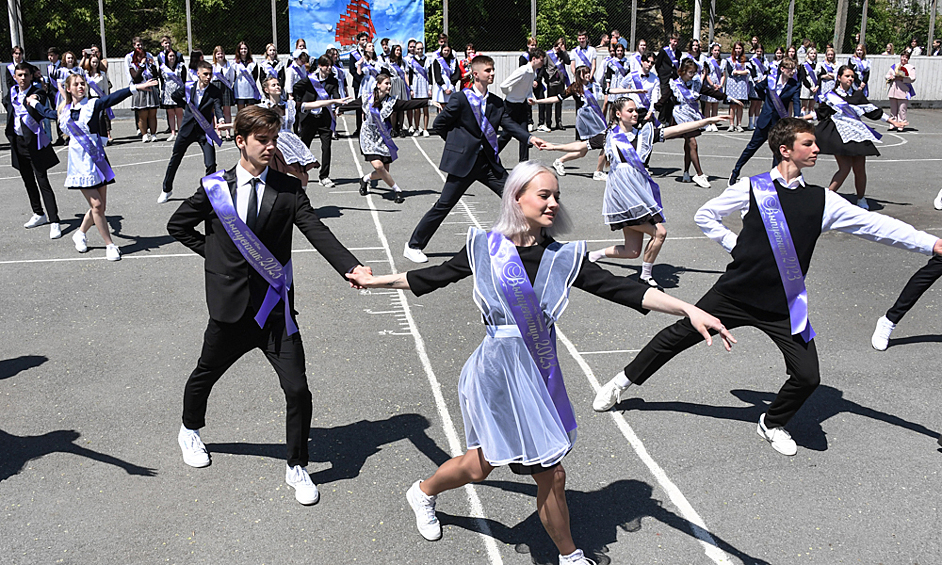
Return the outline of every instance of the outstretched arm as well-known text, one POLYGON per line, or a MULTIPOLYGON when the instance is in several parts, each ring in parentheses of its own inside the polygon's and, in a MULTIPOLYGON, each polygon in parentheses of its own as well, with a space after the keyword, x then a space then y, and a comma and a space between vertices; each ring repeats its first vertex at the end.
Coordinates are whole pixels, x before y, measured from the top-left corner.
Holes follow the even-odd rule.
POLYGON ((695 306, 658 290, 651 288, 645 294, 642 304, 644 308, 668 314, 688 317, 693 327, 704 337, 708 346, 712 344, 711 332, 720 334, 726 351, 731 351, 731 345, 737 343, 735 339, 718 318, 711 315, 695 306))
POLYGON ((376 276, 363 272, 355 272, 346 274, 346 277, 356 286, 364 288, 381 288, 410 289, 406 273, 402 273, 386 275, 376 276))
POLYGON ((686 122, 665 128, 664 133, 665 139, 674 138, 678 137, 688 132, 696 130, 707 125, 719 123, 723 121, 728 121, 731 117, 727 114, 725 114, 690 122, 686 122))

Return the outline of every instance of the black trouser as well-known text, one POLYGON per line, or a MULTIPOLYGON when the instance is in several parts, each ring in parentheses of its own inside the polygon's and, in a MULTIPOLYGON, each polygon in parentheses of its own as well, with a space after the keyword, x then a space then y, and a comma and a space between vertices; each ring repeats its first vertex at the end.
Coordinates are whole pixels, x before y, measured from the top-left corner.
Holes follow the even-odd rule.
POLYGON ((433 206, 422 218, 414 230, 408 244, 411 248, 424 249, 433 235, 455 205, 473 182, 478 181, 484 184, 499 196, 502 196, 504 185, 508 174, 499 175, 483 154, 486 147, 478 155, 477 159, 470 173, 463 178, 449 173, 440 196, 433 206))
POLYGON ((188 148, 194 143, 198 143, 202 151, 206 175, 213 174, 216 170, 216 160, 215 147, 213 143, 207 141, 206 136, 201 128, 187 137, 177 137, 174 143, 170 160, 168 164, 163 183, 163 192, 172 192, 174 179, 177 171, 188 148))
POLYGON ((670 75, 659 77, 660 87, 660 97, 658 102, 655 106, 659 111, 658 117, 661 122, 666 124, 670 124, 672 120, 672 117, 667 110, 669 104, 667 103, 672 95, 670 87, 670 75))
MULTIPOLYGON (((562 126, 562 101, 551 104, 541 105, 540 108, 541 112, 540 121, 550 128, 554 124, 552 119, 554 108, 556 118, 555 122, 557 126, 562 126), (545 116, 543 112, 545 108, 545 116)), ((545 97, 547 98, 563 94, 567 88, 562 84, 547 87, 545 97)))
POLYGON ((328 178, 330 173, 331 153, 333 133, 330 127, 331 123, 329 115, 330 108, 324 108, 322 112, 324 115, 310 118, 301 125, 299 130, 300 132, 299 137, 308 148, 315 137, 319 137, 321 146, 321 155, 319 173, 319 179, 328 178))
MULTIPOLYGON (((798 335, 791 334, 789 317, 749 307, 718 293, 713 287, 697 303, 698 307, 721 320, 725 327, 731 330, 743 326, 755 327, 768 335, 783 354, 788 378, 766 412, 765 425, 770 428, 785 426, 820 383, 819 364, 814 340, 807 343, 798 335)), ((687 317, 659 332, 638 354, 625 369, 625 374, 632 383, 641 385, 661 367, 681 352, 703 341, 702 335, 694 329, 687 317)))
POLYGON ((942 256, 932 256, 924 267, 920 268, 909 280, 894 304, 886 313, 886 317, 894 324, 898 323, 919 299, 942 275, 942 256))
MULTIPOLYGON (((754 154, 766 144, 770 130, 778 120, 773 120, 766 128, 756 128, 753 132, 752 137, 736 163, 732 171, 732 177, 739 177, 741 170, 754 154)), ((773 167, 777 166, 780 160, 777 150, 773 156, 773 167)))
MULTIPOLYGON (((523 129, 527 129, 527 121, 530 110, 529 104, 525 102, 521 103, 505 102, 505 106, 507 107, 509 116, 512 121, 520 125, 523 129)), ((519 162, 524 162, 529 160, 529 141, 518 141, 519 144, 518 157, 519 162)), ((500 152, 513 137, 507 130, 502 130, 498 142, 500 152)))
POLYGON ((44 215, 43 202, 45 206, 45 214, 49 223, 60 223, 55 195, 47 176, 47 171, 39 169, 31 159, 28 152, 25 139, 17 135, 12 150, 16 151, 20 175, 24 183, 32 211, 35 215, 44 215))
POLYGON ((305 358, 302 341, 299 332, 288 337, 283 313, 277 310, 284 307, 280 305, 271 314, 263 330, 254 320, 254 311, 250 308, 237 323, 222 323, 210 318, 205 332, 201 354, 196 367, 187 380, 184 393, 183 425, 189 429, 199 429, 205 426, 205 417, 209 395, 214 384, 220 379, 227 369, 246 353, 256 348, 262 351, 276 372, 286 399, 286 431, 287 465, 308 465, 308 443, 312 414, 312 396, 308 387, 305 371, 305 358))

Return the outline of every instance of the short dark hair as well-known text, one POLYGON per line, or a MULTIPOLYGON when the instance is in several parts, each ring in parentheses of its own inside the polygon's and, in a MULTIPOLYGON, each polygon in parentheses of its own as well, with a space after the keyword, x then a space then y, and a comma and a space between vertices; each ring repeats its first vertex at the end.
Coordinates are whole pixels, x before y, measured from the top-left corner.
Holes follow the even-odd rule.
POLYGON ((54 54, 58 56, 60 53, 59 49, 56 47, 49 47, 47 50, 47 55, 54 54))
POLYGON ((201 69, 209 69, 212 73, 213 67, 213 65, 207 61, 203 60, 199 60, 196 64, 196 67, 195 67, 197 71, 201 69))
POLYGON ((382 38, 380 42, 381 45, 388 45, 389 41, 390 41, 389 38, 382 38))
POLYGON ((29 62, 24 61, 19 63, 14 67, 14 71, 23 70, 27 71, 27 72, 32 75, 34 67, 29 62))
POLYGON ((17 52, 24 53, 24 51, 22 47, 18 45, 16 45, 12 47, 11 51, 11 55, 17 52))
POLYGON ((448 34, 442 32, 438 34, 438 39, 443 39, 447 41, 448 39, 448 34))
POLYGON ((679 40, 680 39, 680 35, 679 32, 673 32, 669 35, 669 39, 675 39, 679 40))
POLYGON ((646 52, 642 57, 642 61, 648 60, 652 62, 653 65, 653 63, 656 58, 655 54, 648 52, 646 52))
POLYGON ((333 65, 333 61, 327 56, 326 55, 322 55, 317 59, 316 64, 319 66, 327 66, 329 67, 333 65))
POLYGON ((271 131, 280 129, 281 119, 278 113, 272 109, 259 105, 251 105, 238 112, 233 124, 233 129, 236 135, 246 139, 251 135, 263 131, 271 131))
POLYGON ((813 124, 805 120, 792 117, 786 117, 779 120, 772 128, 769 134, 768 142, 773 154, 779 155, 779 148, 783 145, 791 149, 799 133, 806 133, 815 134, 815 128, 813 124))
POLYGON ((586 30, 581 30, 577 32, 577 37, 580 36, 588 36, 588 34, 586 30))
POLYGON ((302 51, 295 59, 303 64, 307 64, 310 60, 310 55, 306 52, 302 51))
POLYGON ((359 32, 356 37, 356 38, 358 42, 361 38, 365 38, 369 39, 369 34, 366 32, 359 32))
POLYGON ((486 55, 480 54, 474 57, 471 61, 471 65, 473 69, 478 67, 482 65, 494 65, 494 60, 490 57, 486 55))
POLYGON ((546 55, 545 51, 539 48, 531 48, 529 52, 530 60, 533 60, 534 58, 545 59, 546 55))

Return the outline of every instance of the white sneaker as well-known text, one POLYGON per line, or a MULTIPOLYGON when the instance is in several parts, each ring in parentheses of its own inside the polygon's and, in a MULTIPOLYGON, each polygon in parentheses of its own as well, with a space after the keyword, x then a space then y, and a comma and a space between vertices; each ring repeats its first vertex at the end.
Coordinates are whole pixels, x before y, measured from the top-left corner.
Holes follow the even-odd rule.
POLYGON ((871 344, 873 348, 879 351, 885 351, 888 346, 888 341, 893 330, 895 329, 896 325, 890 321, 885 316, 881 316, 878 320, 875 329, 871 338, 871 344))
POLYGON ((417 137, 421 136, 422 131, 421 129, 417 129, 412 133, 412 137, 417 137))
POLYGON ((167 142, 171 142, 175 140, 177 135, 175 134, 171 134, 166 140, 167 142))
POLYGON ((555 170, 559 176, 565 176, 566 174, 565 168, 563 163, 557 158, 552 165, 555 170))
POLYGON ((47 223, 47 217, 44 213, 43 215, 33 214, 29 221, 24 224, 24 228, 30 229, 47 223))
POLYGON ((146 133, 142 135, 142 143, 146 143, 150 142, 150 135, 146 133))
POLYGON ((421 481, 417 481, 407 490, 406 497, 416 517, 416 525, 419 532, 422 537, 429 541, 434 541, 439 540, 442 536, 442 531, 440 523, 435 514, 435 507, 437 496, 429 496, 423 493, 419 487, 421 481))
POLYGON ((407 131, 410 135, 415 133, 416 130, 414 126, 410 126, 407 131))
POLYGON ((106 245, 106 259, 109 261, 117 261, 121 260, 121 253, 118 247, 114 244, 106 245))
POLYGON ((607 173, 603 171, 595 171, 592 177, 594 181, 606 181, 608 177, 607 173))
POLYGON ((625 375, 623 370, 618 375, 603 386, 597 394, 593 402, 593 410, 600 412, 604 412, 610 409, 621 401, 621 396, 628 388, 622 388, 615 382, 619 377, 625 375))
POLYGON ((865 197, 860 197, 857 202, 857 206, 863 209, 864 210, 868 210, 869 212, 869 204, 866 199, 865 197))
POLYGON ((550 128, 544 124, 545 125, 542 125, 538 126, 537 131, 545 133, 547 133, 552 132, 550 128))
POLYGON ((533 124, 531 123, 532 124, 528 124, 527 128, 528 132, 532 132, 534 128, 533 124))
POLYGON ((319 493, 317 488, 312 481, 309 474, 305 468, 299 465, 291 467, 286 467, 286 476, 285 480, 287 485, 295 489, 295 496, 297 501, 303 505, 312 505, 317 503, 319 499, 319 493))
POLYGON ((758 421, 757 430, 758 435, 770 443, 774 450, 782 454, 788 456, 794 456, 797 452, 797 446, 787 430, 781 427, 769 429, 764 425, 765 414, 763 414, 758 421))
POLYGON ((182 425, 178 437, 178 442, 181 448, 184 462, 191 467, 200 468, 210 466, 211 460, 207 450, 200 437, 199 431, 188 429, 182 425))
POLYGON ((72 237, 74 244, 76 250, 80 253, 84 253, 88 251, 87 242, 87 235, 79 230, 76 230, 72 237))
POLYGON ((942 210, 942 191, 941 189, 933 201, 933 205, 936 210, 942 210))
POLYGON ((411 261, 415 263, 423 263, 428 262, 428 258, 421 249, 411 248, 407 243, 404 248, 403 256, 411 261))
POLYGON ((430 135, 427 129, 423 129, 422 132, 422 136, 425 137, 430 137, 430 135))
POLYGON ((162 204, 167 202, 171 196, 172 192, 164 192, 162 191, 158 197, 157 202, 158 204, 162 204))
POLYGON ((50 224, 50 239, 59 239, 62 235, 61 228, 59 223, 54 222, 50 224))
POLYGON ((327 188, 331 188, 335 187, 335 183, 328 177, 324 177, 326 178, 320 179, 319 183, 324 187, 327 188))
POLYGON ((705 174, 700 175, 695 175, 692 177, 693 183, 702 188, 707 189, 712 188, 705 174))
POLYGON ((586 557, 585 556, 582 550, 578 549, 575 552, 567 556, 559 555, 559 565, 598 565, 595 561, 586 557))
POLYGON ((691 178, 688 172, 684 172, 682 179, 682 182, 685 183, 689 183, 691 182, 691 178))

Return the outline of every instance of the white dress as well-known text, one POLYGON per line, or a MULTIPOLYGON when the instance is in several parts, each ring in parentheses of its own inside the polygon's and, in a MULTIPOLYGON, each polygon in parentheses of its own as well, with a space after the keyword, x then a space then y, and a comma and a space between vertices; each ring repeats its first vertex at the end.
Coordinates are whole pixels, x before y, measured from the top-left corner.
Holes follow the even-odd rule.
MULTIPOLYGON (((73 134, 69 137, 67 175, 63 186, 70 188, 88 188, 98 186, 105 182, 105 178, 99 171, 91 157, 82 146, 73 134)), ((81 102, 72 104, 71 108, 80 107, 79 119, 75 121, 76 126, 86 134, 93 142, 97 142, 100 151, 104 152, 104 148, 108 138, 91 134, 88 125, 94 114, 95 99, 86 97, 81 102)), ((62 131, 68 133, 67 123, 71 117, 71 113, 68 109, 64 108, 59 114, 59 124, 62 131)))
POLYGON ((672 79, 670 82, 670 88, 677 102, 673 109, 672 114, 674 119, 677 124, 704 119, 700 113, 698 101, 700 96, 700 91, 702 84, 700 77, 696 74, 689 84, 684 84, 693 100, 687 100, 681 92, 680 87, 680 79, 672 79))
POLYGON ((739 64, 735 63, 731 58, 724 60, 724 69, 727 75, 727 81, 725 87, 725 92, 728 98, 744 101, 749 99, 749 94, 750 74, 744 75, 734 75, 733 70, 747 70, 745 63, 739 64))
MULTIPOLYGON (((431 98, 431 89, 429 81, 415 68, 410 61, 411 72, 412 76, 412 94, 414 98, 431 98)), ((431 72, 427 66, 429 58, 425 57, 420 60, 413 57, 417 64, 425 70, 427 75, 431 72)))
POLYGON ((234 76, 233 90, 236 100, 259 100, 253 87, 258 88, 254 77, 254 73, 257 65, 254 61, 245 66, 241 63, 232 64, 234 76), (245 74, 241 71, 245 69, 245 74))
MULTIPOLYGON (((620 146, 624 143, 615 139, 615 130, 607 132, 605 146, 605 153, 612 166, 606 182, 602 211, 604 222, 615 231, 629 225, 636 225, 647 223, 651 220, 663 220, 663 208, 657 202, 644 174, 635 167, 627 162, 624 153, 628 149, 620 146)), ((636 129, 624 133, 630 142, 637 145, 637 153, 642 162, 646 161, 651 152, 653 143, 664 141, 663 130, 648 122, 640 130, 636 129)))
MULTIPOLYGON (((294 103, 288 103, 284 106, 285 114, 282 118, 281 128, 278 135, 277 146, 281 152, 287 164, 298 164, 304 166, 318 162, 310 150, 293 131, 294 123, 296 119, 296 109, 294 103)), ((267 107, 274 106, 271 102, 267 100, 261 104, 267 107)))
MULTIPOLYGON (((444 69, 441 69, 442 74, 441 79, 445 84, 440 86, 433 75, 435 67, 434 62, 438 61, 441 68, 440 60, 430 58, 431 64, 430 80, 434 83, 433 88, 434 99, 443 105, 447 103, 451 95, 445 93, 445 90, 451 90, 453 94, 456 90, 460 90, 460 85, 457 85, 450 80, 444 69)), ((453 58, 449 61, 445 60, 452 72, 451 76, 454 77, 457 72, 457 59, 453 58)))

